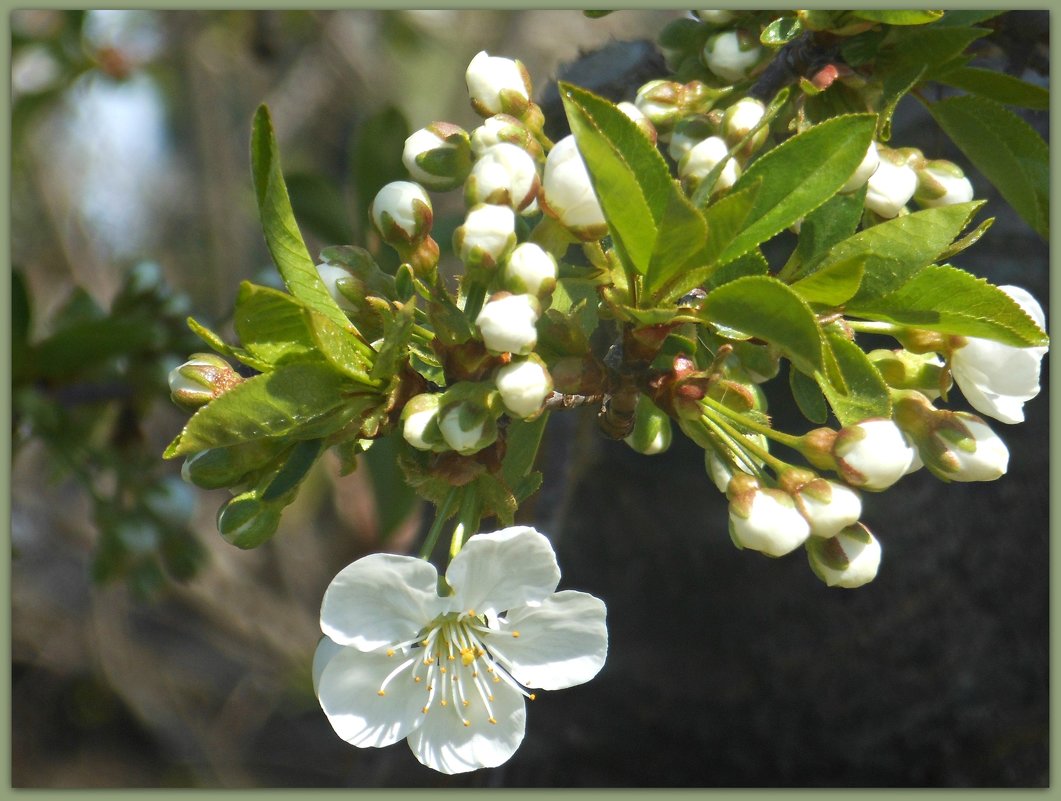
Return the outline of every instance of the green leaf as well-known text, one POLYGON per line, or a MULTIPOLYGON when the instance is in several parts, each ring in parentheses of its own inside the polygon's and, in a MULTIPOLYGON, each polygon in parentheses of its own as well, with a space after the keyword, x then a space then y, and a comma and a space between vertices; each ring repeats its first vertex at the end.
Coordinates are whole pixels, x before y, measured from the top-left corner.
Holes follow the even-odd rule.
POLYGON ((373 364, 367 353, 370 349, 359 338, 349 324, 340 327, 330 319, 310 309, 303 309, 304 319, 316 350, 339 372, 360 383, 371 386, 375 386, 381 383, 369 377, 373 364))
POLYGON ((841 261, 833 261, 826 267, 791 284, 791 288, 807 301, 831 307, 839 306, 852 297, 858 290, 864 275, 867 257, 864 253, 841 261))
POLYGON ((591 93, 562 82, 560 91, 571 127, 617 249, 624 263, 646 277, 650 288, 663 282, 676 265, 680 265, 703 244, 707 232, 704 220, 673 179, 661 154, 630 119, 611 103, 591 93))
POLYGON ((853 316, 956 335, 986 338, 1016 347, 1047 345, 1048 338, 1009 296, 985 280, 948 265, 937 266, 933 265, 923 269, 895 292, 865 304, 849 306, 848 313, 853 316))
POLYGON ((868 11, 852 10, 852 15, 860 19, 882 23, 890 25, 903 26, 921 25, 933 22, 942 18, 945 13, 941 10, 878 10, 868 11))
POLYGON ((982 97, 960 96, 927 105, 929 111, 943 130, 986 177, 1025 221, 1045 239, 1049 239, 1049 149, 1045 142, 1030 125, 1000 104, 982 97))
POLYGON ((660 282, 649 302, 660 305, 680 297, 695 287, 703 285, 717 268, 720 255, 742 230, 753 208, 761 182, 757 181, 742 189, 731 192, 711 205, 704 216, 707 227, 707 238, 702 248, 685 262, 668 280, 660 282))
POLYGON ((955 26, 947 27, 934 25, 927 27, 918 27, 898 30, 890 47, 881 50, 878 67, 882 74, 893 71, 905 71, 913 67, 925 67, 927 77, 932 77, 940 66, 960 56, 971 43, 991 33, 988 28, 959 27, 955 26))
POLYGON ((254 357, 271 365, 278 364, 289 358, 303 358, 314 353, 315 347, 307 327, 303 307, 295 298, 285 292, 244 281, 241 285, 234 310, 234 328, 241 342, 254 357))
POLYGON ((983 11, 973 10, 947 10, 942 19, 935 24, 936 27, 957 26, 972 26, 984 21, 1000 16, 1004 12, 1000 10, 987 10, 983 11))
POLYGON ((715 271, 704 285, 705 290, 710 291, 719 286, 745 276, 764 276, 769 274, 769 264, 761 252, 756 249, 724 265, 715 271))
POLYGON ((282 467, 258 496, 264 502, 271 502, 279 500, 296 489, 306 476, 319 457, 323 450, 323 440, 317 439, 297 442, 287 456, 282 467))
POLYGON ((342 396, 345 388, 344 379, 327 365, 319 362, 285 364, 268 373, 255 376, 234 387, 201 408, 191 417, 183 430, 165 451, 164 458, 189 455, 209 448, 222 447, 272 437, 286 436, 295 439, 310 439, 320 437, 340 428, 348 421, 335 413, 352 402, 342 396))
POLYGON ((824 424, 828 418, 829 409, 825 397, 817 383, 813 378, 795 369, 788 370, 790 390, 799 410, 810 421, 818 425, 824 424))
POLYGON ((969 67, 960 67, 936 76, 937 81, 1006 105, 1011 105, 1040 110, 1048 110, 1050 103, 1050 94, 1048 89, 1032 84, 1012 75, 983 68, 969 67))
POLYGON ((982 200, 968 203, 928 209, 893 219, 864 230, 835 245, 814 265, 809 265, 805 275, 829 268, 839 262, 848 262, 860 256, 865 257, 864 276, 859 290, 852 303, 860 303, 892 292, 918 271, 934 261, 959 235, 977 209, 982 205, 982 200))
POLYGON ((747 219, 747 225, 725 249, 718 260, 725 263, 747 252, 753 247, 777 234, 824 203, 845 183, 864 158, 872 136, 876 119, 874 115, 862 114, 840 116, 817 125, 793 137, 755 161, 733 187, 738 191, 761 179, 762 183, 747 219))
POLYGON ((827 332, 825 340, 833 355, 833 361, 840 371, 843 387, 838 387, 836 381, 829 380, 823 372, 816 373, 815 377, 834 414, 843 427, 871 417, 891 417, 891 404, 889 390, 879 372, 859 346, 836 332, 827 332))
POLYGON ((550 308, 574 320, 581 331, 588 337, 598 328, 598 285, 593 281, 587 279, 562 277, 558 280, 551 299, 550 308))
POLYGON ((550 413, 545 412, 532 421, 516 419, 511 420, 506 432, 506 449, 502 467, 502 475, 505 483, 511 487, 517 487, 520 481, 529 475, 534 463, 547 422, 550 413))
POLYGON ((62 328, 46 339, 31 347, 27 355, 27 364, 37 378, 58 378, 82 374, 120 356, 131 357, 156 349, 160 344, 160 331, 144 319, 106 317, 76 322, 62 328))
POLYGON ((377 380, 387 380, 396 374, 401 363, 405 361, 413 331, 416 304, 414 299, 401 306, 393 317, 385 317, 383 342, 370 372, 370 378, 377 380))
POLYGON ((240 362, 260 372, 264 372, 270 369, 271 365, 267 362, 256 357, 242 348, 231 346, 224 342, 221 337, 194 319, 189 317, 186 322, 189 328, 209 346, 218 353, 229 358, 240 362))
POLYGON ((822 348, 820 330, 813 312, 804 300, 783 282, 768 276, 750 276, 729 282, 710 292, 704 301, 701 312, 706 323, 715 323, 776 345, 802 371, 812 373, 822 367, 822 348))
POLYGON ((289 291, 307 306, 325 315, 338 324, 345 324, 346 318, 320 279, 297 226, 280 166, 278 148, 267 106, 261 105, 256 112, 252 129, 251 152, 252 169, 260 216, 268 249, 289 291))
POLYGON ((832 246, 854 234, 863 215, 866 189, 865 185, 854 193, 836 195, 805 218, 800 227, 796 252, 802 264, 810 264, 822 255, 832 246))
POLYGON ((774 20, 765 27, 760 35, 760 41, 764 46, 773 47, 784 45, 799 36, 803 31, 802 23, 798 17, 782 16, 774 20))

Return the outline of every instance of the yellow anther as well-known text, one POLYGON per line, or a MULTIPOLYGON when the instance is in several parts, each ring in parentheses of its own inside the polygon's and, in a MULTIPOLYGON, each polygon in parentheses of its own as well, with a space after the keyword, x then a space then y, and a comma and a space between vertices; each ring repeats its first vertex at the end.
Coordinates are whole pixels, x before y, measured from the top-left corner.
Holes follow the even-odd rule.
POLYGON ((432 692, 433 690, 433 685, 428 685, 427 690, 428 692, 432 692))
POLYGON ((529 699, 529 700, 533 701, 536 700, 536 694, 532 693, 528 695, 529 699))
POLYGON ((492 702, 493 700, 494 702, 494 696, 491 694, 490 693, 487 697, 488 701, 492 702))
POLYGON ((461 661, 463 665, 466 666, 470 665, 475 660, 476 656, 471 648, 464 648, 460 650, 461 661))
POLYGON ((444 699, 440 701, 440 703, 442 707, 446 707, 448 704, 447 700, 444 699))
POLYGON ((467 613, 469 617, 477 617, 477 615, 474 609, 469 609, 467 613))
POLYGON ((386 656, 391 658, 394 654, 396 652, 392 649, 388 648, 386 652, 386 656))
POLYGON ((425 714, 428 712, 429 706, 426 706, 426 705, 422 708, 421 712, 424 714, 425 714))
POLYGON ((440 666, 440 672, 444 674, 447 672, 447 668, 444 666, 440 666))
POLYGON ((447 656, 448 661, 453 661, 455 660, 455 656, 452 654, 451 654, 447 656))
POLYGON ((423 647, 427 647, 428 643, 428 641, 429 640, 425 639, 421 641, 420 642, 421 646, 423 647))
POLYGON ((429 666, 435 663, 435 659, 430 657, 425 660, 424 659, 424 664, 429 666))
POLYGON ((378 697, 379 696, 385 696, 385 691, 381 689, 377 692, 378 697))
POLYGON ((498 722, 497 721, 494 717, 490 717, 488 720, 488 722, 492 724, 496 724, 498 722))
POLYGON ((471 703, 467 700, 465 700, 461 703, 464 707, 468 707, 470 704, 471 703))
POLYGON ((499 677, 495 675, 493 678, 493 682, 495 683, 499 683, 500 682, 500 678, 499 677))
POLYGON ((478 671, 473 671, 472 676, 474 678, 478 678, 479 674, 478 671))
POLYGON ((470 721, 466 720, 463 720, 463 725, 466 727, 470 727, 470 721))
POLYGON ((520 633, 517 629, 511 632, 513 638, 518 638, 520 637, 520 633))
POLYGON ((415 676, 414 678, 414 682, 419 683, 423 682, 422 681, 422 677, 418 676, 415 676))
POLYGON ((475 650, 475 656, 478 657, 485 655, 485 650, 480 647, 477 646, 475 650))

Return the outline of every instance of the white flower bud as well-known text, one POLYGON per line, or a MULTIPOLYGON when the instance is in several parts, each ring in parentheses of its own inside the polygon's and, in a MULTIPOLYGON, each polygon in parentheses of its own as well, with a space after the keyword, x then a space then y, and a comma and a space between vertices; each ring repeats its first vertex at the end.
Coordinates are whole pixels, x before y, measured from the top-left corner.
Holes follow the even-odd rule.
POLYGON ((636 124, 639 129, 654 145, 657 140, 657 131, 651 121, 635 104, 625 101, 617 104, 617 108, 636 124))
POLYGON ((544 170, 541 201, 542 209, 581 239, 590 240, 599 238, 607 232, 607 224, 572 134, 558 141, 549 153, 544 170))
POLYGON ((422 393, 411 398, 406 404, 402 412, 402 433, 405 440, 414 447, 420 450, 439 450, 442 443, 442 433, 439 426, 439 409, 441 394, 435 393, 422 393))
POLYGON ((471 61, 466 72, 466 80, 469 93, 474 109, 484 117, 508 111, 510 106, 518 105, 518 100, 529 102, 532 87, 524 69, 518 61, 506 58, 489 56, 486 51, 480 51, 471 61))
POLYGON ((497 353, 508 352, 519 355, 526 355, 533 351, 537 343, 537 334, 536 325, 540 312, 538 301, 534 296, 526 294, 504 296, 486 301, 476 320, 476 324, 479 329, 487 349, 497 353))
POLYGON ((468 212, 463 225, 457 228, 454 235, 454 248, 463 262, 469 266, 483 266, 489 269, 497 266, 516 244, 515 215, 511 207, 489 204, 482 204, 473 208, 468 212))
POLYGON ((821 479, 809 482, 800 489, 797 498, 797 504, 810 525, 811 534, 817 537, 830 538, 845 528, 858 522, 862 512, 862 504, 858 493, 838 483, 821 479))
POLYGON ((876 171, 880 162, 880 158, 875 141, 871 141, 864 158, 851 176, 839 191, 844 194, 854 192, 862 187, 876 171))
MULTIPOLYGON (((1005 423, 1018 423, 1024 420, 1023 404, 1039 394, 1041 361, 1048 350, 1048 346, 1039 346, 1020 348, 985 339, 969 337, 963 346, 953 351, 950 361, 953 378, 970 404, 979 412, 1005 423)), ((1033 296, 1021 287, 1007 285, 998 287, 1013 299, 1041 328, 1045 328, 1045 316, 1040 305, 1033 296)))
POLYGON ((640 87, 635 97, 634 104, 653 125, 659 133, 668 133, 677 122, 683 111, 684 88, 677 82, 657 79, 648 82, 640 87))
POLYGON ((436 122, 413 133, 406 139, 403 151, 402 161, 413 180, 433 190, 444 191, 460 186, 466 177, 470 166, 470 145, 467 133, 458 126, 443 122, 436 122))
POLYGON ((847 483, 868 490, 882 490, 892 485, 907 473, 917 456, 917 452, 897 425, 891 419, 870 419, 842 429, 838 434, 833 446, 833 454, 840 473, 847 483))
POLYGON ((964 482, 996 480, 1007 472, 1009 453, 1005 443, 979 418, 974 415, 958 412, 949 416, 956 424, 940 426, 934 433, 936 447, 928 469, 943 479, 964 482))
POLYGON ((726 30, 714 34, 707 39, 702 50, 702 61, 709 70, 724 80, 734 83, 743 80, 748 77, 754 67, 762 60, 763 49, 758 43, 758 38, 745 31, 726 30))
POLYGON ((454 450, 463 455, 475 453, 488 445, 496 439, 497 431, 493 420, 485 410, 471 403, 463 402, 453 405, 442 412, 439 418, 439 428, 446 443, 454 450))
POLYGON ((677 122, 671 134, 668 146, 668 153, 675 162, 680 162, 683 157, 697 144, 710 136, 717 135, 719 131, 719 124, 706 115, 695 115, 690 117, 686 117, 677 122))
POLYGON ((551 292, 555 288, 558 270, 556 261, 552 255, 534 243, 526 242, 516 246, 504 266, 503 277, 503 284, 506 289, 516 294, 528 294, 538 296, 551 292))
MULTIPOLYGON (((694 190, 720 162, 728 157, 729 149, 726 143, 721 137, 713 136, 702 141, 689 150, 679 163, 678 168, 679 176, 694 190)), ((728 189, 736 182, 740 174, 740 169, 735 159, 729 158, 715 182, 712 192, 728 189)))
POLYGON ((343 285, 351 284, 354 280, 349 271, 337 265, 328 263, 316 264, 318 274, 327 290, 339 307, 347 311, 356 311, 358 307, 354 302, 343 294, 339 287, 343 285))
POLYGON ((896 217, 912 197, 918 184, 917 174, 902 155, 889 149, 878 149, 879 161, 877 168, 867 180, 866 207, 883 218, 890 219, 896 217))
MULTIPOLYGON (((765 105, 756 98, 744 97, 726 109, 723 115, 722 122, 723 138, 734 147, 757 126, 759 125, 765 115, 765 105)), ((759 142, 752 141, 758 146, 751 148, 752 152, 765 141, 768 131, 765 126, 754 138, 759 142)))
POLYGON ((467 206, 485 203, 510 206, 518 211, 526 208, 536 197, 539 186, 539 180, 534 160, 528 153, 516 145, 502 142, 486 149, 475 162, 465 184, 464 195, 467 206))
POLYGON ((855 588, 865 585, 876 577, 881 559, 881 545, 863 524, 857 524, 844 529, 835 537, 827 539, 811 538, 806 545, 809 563, 814 573, 830 587, 855 588))
POLYGON ((489 147, 505 142, 519 147, 526 151, 537 161, 542 160, 544 156, 541 146, 530 131, 520 120, 505 114, 498 114, 485 119, 483 124, 473 130, 470 135, 471 150, 477 158, 489 147))
POLYGON ((774 557, 784 556, 804 543, 810 535, 810 527, 806 519, 800 514, 791 496, 779 489, 768 489, 756 488, 750 491, 732 494, 729 515, 729 526, 731 537, 739 547, 752 549, 774 557))
POLYGON ((519 418, 530 418, 539 412, 545 399, 552 391, 552 380, 547 370, 537 359, 530 358, 522 361, 513 361, 499 369, 495 378, 495 382, 505 408, 519 418))
POLYGON ((377 194, 370 207, 370 216, 374 226, 385 241, 411 243, 423 239, 430 231, 433 218, 431 202, 426 192, 419 184, 407 181, 397 181, 386 184, 377 194))
POLYGON ((974 191, 971 183, 957 164, 944 160, 928 161, 918 172, 918 186, 913 199, 923 208, 946 206, 971 201, 974 196, 974 191))

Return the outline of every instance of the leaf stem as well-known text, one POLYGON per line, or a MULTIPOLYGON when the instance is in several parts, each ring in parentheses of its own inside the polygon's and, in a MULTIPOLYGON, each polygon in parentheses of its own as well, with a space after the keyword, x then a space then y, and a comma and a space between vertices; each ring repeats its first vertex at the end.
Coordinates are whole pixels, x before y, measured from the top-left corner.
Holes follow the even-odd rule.
POLYGON ((456 503, 457 495, 462 488, 453 487, 441 505, 437 506, 434 520, 419 554, 422 559, 429 559, 431 554, 435 547, 445 521, 450 515, 456 503))

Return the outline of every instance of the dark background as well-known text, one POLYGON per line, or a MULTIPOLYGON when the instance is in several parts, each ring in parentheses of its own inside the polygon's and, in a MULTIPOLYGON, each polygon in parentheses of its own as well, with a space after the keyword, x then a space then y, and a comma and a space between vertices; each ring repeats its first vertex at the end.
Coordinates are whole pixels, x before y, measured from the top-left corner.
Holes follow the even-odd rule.
MULTIPOLYGON (((945 485, 921 470, 885 494, 864 494, 864 520, 884 546, 878 579, 857 591, 828 589, 811 573, 801 552, 776 560, 733 548, 726 531, 726 503, 703 472, 702 453, 678 436, 668 454, 647 458, 599 437, 587 414, 554 415, 545 441, 546 485, 524 512, 557 546, 563 586, 592 592, 609 605, 610 655, 602 674, 585 686, 540 696, 529 708, 527 737, 513 759, 498 769, 449 778, 420 767, 404 744, 377 751, 354 749, 336 738, 311 693, 309 674, 320 594, 338 568, 380 543, 382 490, 360 471, 342 482, 321 471, 287 515, 279 538, 255 553, 236 552, 215 535, 212 516, 224 493, 196 493, 190 498, 209 557, 198 577, 140 601, 121 584, 94 585, 88 571, 96 536, 77 488, 33 444, 17 453, 13 471, 12 648, 13 784, 26 787, 803 786, 1048 787, 1049 593, 1048 496, 1049 372, 1044 362, 1043 393, 1027 406, 1024 426, 992 425, 1010 446, 1010 473, 995 483, 945 485)), ((593 23, 570 11, 512 15, 471 12, 436 19, 373 12, 298 15, 161 14, 164 45, 147 68, 164 91, 170 149, 187 174, 181 183, 160 174, 157 227, 135 255, 159 260, 170 280, 190 293, 196 315, 223 314, 239 282, 264 265, 244 160, 251 111, 265 97, 277 112, 285 163, 334 177, 345 140, 361 111, 402 84, 372 85, 380 65, 343 55, 339 30, 377 40, 392 65, 414 33, 421 48, 450 54, 456 79, 477 49, 525 59, 538 82, 587 43, 653 35, 668 16, 621 13, 593 23), (452 29, 482 33, 482 42, 467 34, 457 46, 452 29), (546 48, 535 32, 561 31, 546 48), (323 100, 313 101, 305 87, 322 85, 323 100)), ((1021 283, 1045 304, 1049 294, 1048 249, 974 173, 971 180, 997 223, 956 265, 1001 284, 1021 283)), ((63 254, 40 243, 32 207, 16 215, 13 246, 45 308, 87 273, 62 269, 63 254)), ((966 164, 911 101, 901 104, 892 142, 966 164)), ((103 283, 86 282, 103 297, 132 258, 95 241, 90 257, 103 283)), ((77 227, 78 195, 71 193, 62 228, 69 248, 94 237, 89 222, 77 227)), ((180 423, 180 415, 162 405, 148 423, 159 452, 180 423)), ((385 546, 408 549, 423 523, 413 511, 385 546)), ((33 124, 54 127, 80 100, 72 77, 66 104, 33 124)), ((456 98, 440 116, 472 127, 470 112, 456 98)), ((806 427, 779 401, 771 408, 786 431, 806 427)), ((1027 117, 1047 137, 1046 112, 1027 117)), ((36 186, 54 181, 37 161, 36 186)), ((410 113, 414 129, 430 118, 410 113)))

